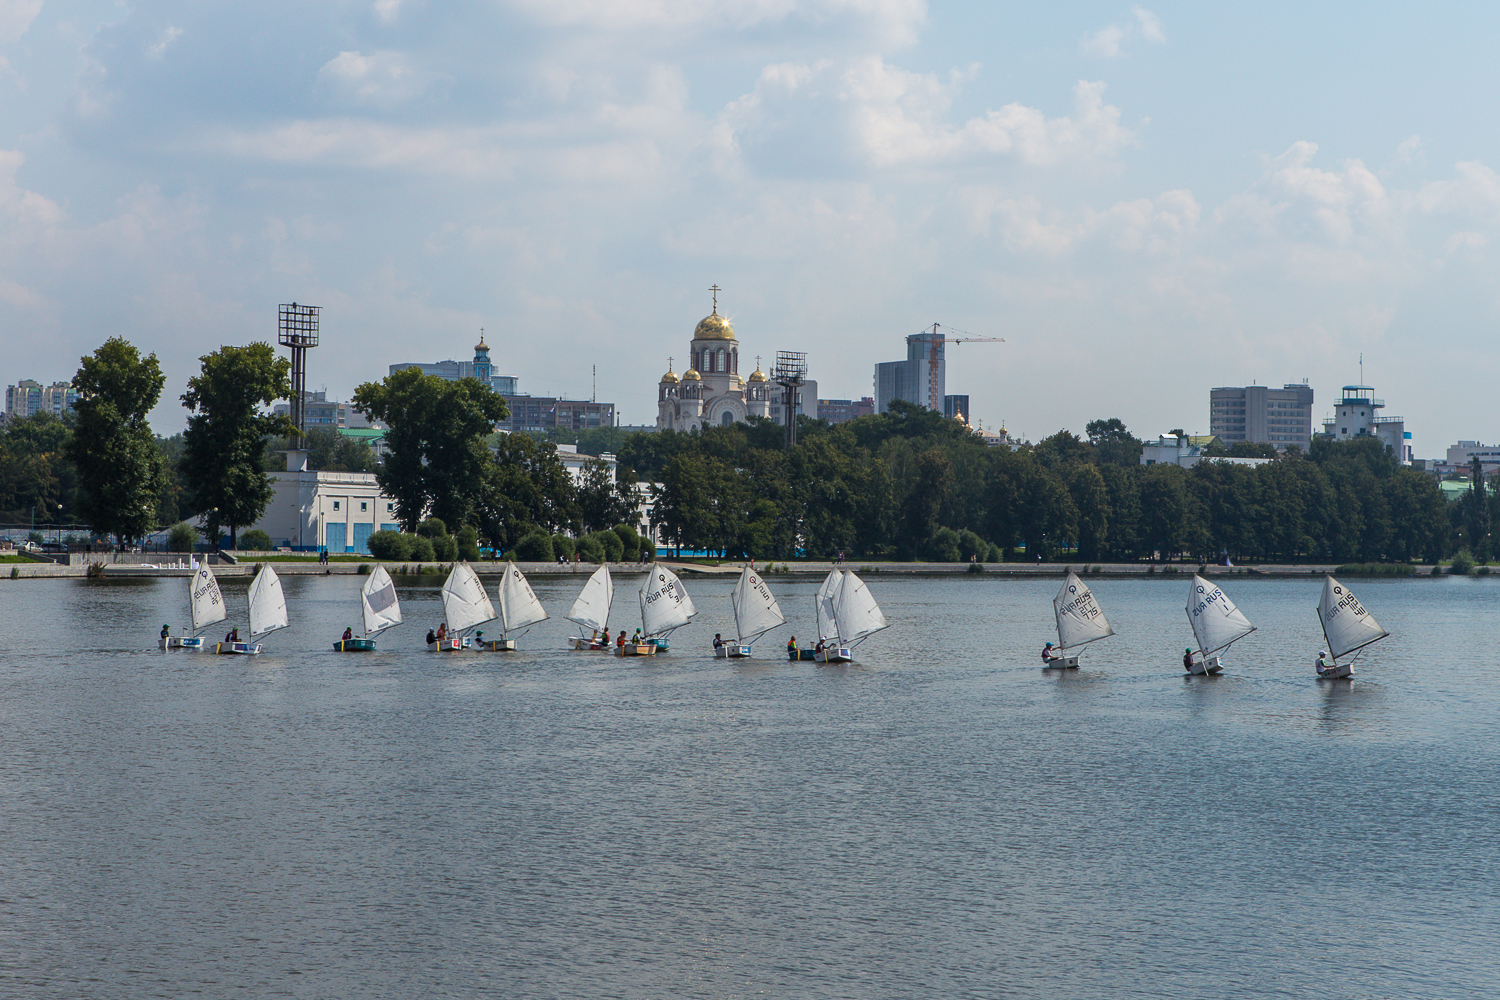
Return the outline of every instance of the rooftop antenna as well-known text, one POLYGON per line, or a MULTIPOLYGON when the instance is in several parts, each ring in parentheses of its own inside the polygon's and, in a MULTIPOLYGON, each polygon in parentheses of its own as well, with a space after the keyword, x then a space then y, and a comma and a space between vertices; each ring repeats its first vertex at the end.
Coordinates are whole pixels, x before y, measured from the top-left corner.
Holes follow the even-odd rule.
POLYGON ((319 341, 319 315, 321 307, 293 303, 279 305, 278 344, 289 347, 291 360, 291 393, 289 415, 298 437, 305 437, 304 397, 306 388, 306 349, 317 346, 319 341))
POLYGON ((591 402, 597 402, 597 363, 592 365, 591 388, 591 402))
POLYGON ((1364 385, 1363 370, 1363 359, 1362 352, 1360 352, 1359 357, 1360 381, 1361 385, 1364 385))

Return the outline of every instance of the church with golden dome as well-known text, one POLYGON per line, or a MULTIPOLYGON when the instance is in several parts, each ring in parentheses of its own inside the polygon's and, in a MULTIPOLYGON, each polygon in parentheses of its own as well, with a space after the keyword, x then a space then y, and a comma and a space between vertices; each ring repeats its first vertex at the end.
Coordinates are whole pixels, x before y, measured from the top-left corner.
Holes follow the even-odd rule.
MULTIPOLYGON (((759 366, 745 379, 740 378, 739 346, 735 332, 728 319, 717 312, 717 286, 714 286, 713 312, 697 324, 689 348, 689 368, 679 377, 671 364, 659 383, 659 408, 657 428, 687 432, 705 425, 724 426, 755 416, 770 418, 779 423, 785 423, 785 409, 782 404, 782 387, 771 383, 759 366)), ((799 388, 793 411, 817 417, 817 383, 808 380, 799 388)))

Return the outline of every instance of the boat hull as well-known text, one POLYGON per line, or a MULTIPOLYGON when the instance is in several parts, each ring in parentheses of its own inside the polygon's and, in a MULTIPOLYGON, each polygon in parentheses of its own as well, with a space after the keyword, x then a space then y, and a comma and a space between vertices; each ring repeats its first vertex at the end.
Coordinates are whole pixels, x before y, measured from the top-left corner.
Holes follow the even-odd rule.
POLYGON ((1043 668, 1044 670, 1065 669, 1079 669, 1079 656, 1074 655, 1072 656, 1059 656, 1050 658, 1043 668))
POLYGON ((476 644, 475 648, 485 651, 497 652, 506 651, 515 651, 517 648, 515 639, 499 639, 497 640, 481 640, 476 644))
POLYGON ((665 652, 670 650, 670 643, 668 637, 662 637, 649 637, 643 640, 644 642, 655 646, 658 652, 665 652))
POLYGON ((432 650, 445 652, 460 651, 466 647, 469 643, 468 638, 458 637, 446 637, 433 642, 428 648, 432 650))
POLYGON ((200 651, 206 647, 206 640, 200 636, 169 636, 159 639, 159 648, 166 650, 185 650, 200 651))
POLYGON ((1218 656, 1212 656, 1207 661, 1195 660, 1191 666, 1184 668, 1190 676, 1218 675, 1223 669, 1222 659, 1218 656))
POLYGON ((814 658, 816 662, 828 664, 853 662, 852 649, 845 647, 831 647, 819 652, 815 651, 814 658))
POLYGON ((611 647, 601 642, 589 638, 581 637, 571 637, 568 639, 572 649, 582 651, 609 651, 611 647))
POLYGON ((750 646, 737 644, 723 644, 714 650, 714 654, 716 658, 745 658, 752 656, 752 650, 750 646))
POLYGON ((236 643, 222 642, 215 644, 215 652, 224 655, 257 655, 263 652, 262 644, 240 642, 236 643))
POLYGON ((333 650, 342 652, 371 651, 376 650, 376 640, 369 638, 354 638, 346 640, 338 640, 333 643, 333 650))
POLYGON ((657 646, 647 643, 628 643, 616 647, 615 655, 620 657, 633 656, 648 656, 655 655, 657 651, 657 646))
POLYGON ((788 649, 787 653, 789 661, 812 661, 815 659, 814 650, 810 649, 788 649))
POLYGON ((1319 679, 1346 679, 1352 677, 1352 664, 1333 664, 1325 668, 1318 666, 1315 661, 1315 670, 1319 679))

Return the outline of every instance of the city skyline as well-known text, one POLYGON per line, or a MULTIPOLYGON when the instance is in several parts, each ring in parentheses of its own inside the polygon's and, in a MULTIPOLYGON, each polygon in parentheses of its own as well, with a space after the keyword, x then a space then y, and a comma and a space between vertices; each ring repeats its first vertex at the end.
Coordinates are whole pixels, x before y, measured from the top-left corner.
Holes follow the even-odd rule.
POLYGON ((152 420, 164 435, 181 428, 180 386, 219 344, 273 339, 277 302, 319 302, 325 345, 310 357, 310 380, 341 399, 403 357, 458 353, 483 327, 502 366, 536 394, 583 397, 597 363, 626 422, 650 423, 657 379, 719 284, 721 311, 759 351, 806 350, 829 398, 873 396, 871 360, 900 357, 902 339, 933 323, 1008 343, 959 353, 946 390, 971 397, 974 418, 1037 438, 1117 415, 1140 437, 1208 417, 1200 397, 1210 386, 1311 382, 1318 423, 1341 385, 1371 383, 1405 416, 1423 455, 1455 440, 1500 438, 1496 422, 1447 388, 1453 372, 1490 365, 1497 300, 1491 257, 1500 225, 1500 139, 1476 127, 1500 73, 1484 49, 1500 11, 1443 6, 1397 23, 1353 7, 1086 4, 1060 11, 897 0, 669 0, 663 4, 517 1, 438 7, 378 0, 308 14, 297 8, 18 3, 0 11, 0 322, 36 379, 66 378, 105 336, 119 335, 160 358, 170 386, 152 420))

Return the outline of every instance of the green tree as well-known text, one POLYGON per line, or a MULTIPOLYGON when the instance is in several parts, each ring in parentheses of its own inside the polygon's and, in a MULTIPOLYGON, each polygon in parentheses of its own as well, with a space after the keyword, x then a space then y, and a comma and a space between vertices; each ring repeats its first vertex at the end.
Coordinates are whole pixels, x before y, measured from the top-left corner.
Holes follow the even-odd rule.
POLYGON ((608 463, 600 458, 591 458, 584 461, 582 478, 577 487, 577 505, 584 532, 590 532, 620 523, 633 523, 636 519, 636 505, 633 501, 633 487, 628 495, 622 489, 608 463))
POLYGON ((376 474, 381 490, 395 499, 397 520, 410 531, 428 512, 441 517, 448 523, 463 524, 475 520, 494 463, 486 443, 496 424, 509 414, 505 400, 479 379, 443 380, 412 367, 390 375, 380 382, 364 383, 355 390, 354 401, 357 411, 388 424, 386 460, 376 474))
POLYGON ((575 486, 572 477, 558 456, 556 446, 522 434, 497 435, 495 442, 495 459, 487 471, 485 486, 480 496, 476 517, 480 533, 498 547, 511 548, 525 535, 539 528, 548 533, 571 527, 579 520, 575 486))
POLYGON ((268 343, 256 342, 244 347, 226 346, 201 358, 202 372, 190 379, 182 400, 190 412, 179 466, 212 544, 217 544, 221 527, 229 529, 231 549, 237 544, 238 527, 255 523, 261 517, 274 494, 273 480, 262 470, 263 440, 268 436, 292 431, 288 417, 266 413, 263 408, 290 395, 289 360, 277 357, 268 343))
POLYGON ((1129 433, 1124 423, 1117 418, 1090 421, 1086 426, 1086 433, 1089 443, 1093 445, 1097 459, 1102 464, 1133 468, 1139 466, 1142 449, 1142 442, 1129 433))
POLYGON ((90 356, 84 357, 73 383, 78 393, 75 427, 65 446, 65 455, 77 467, 79 479, 78 513, 87 519, 96 533, 111 534, 128 543, 145 537, 157 526, 159 499, 168 485, 164 461, 146 418, 159 399, 165 380, 154 353, 143 359, 135 347, 121 338, 110 338, 90 356))
POLYGON ((1098 468, 1091 464, 1077 463, 1067 471, 1066 482, 1069 493, 1078 512, 1076 543, 1079 558, 1086 561, 1098 561, 1108 545, 1110 519, 1109 494, 1103 477, 1098 468))

